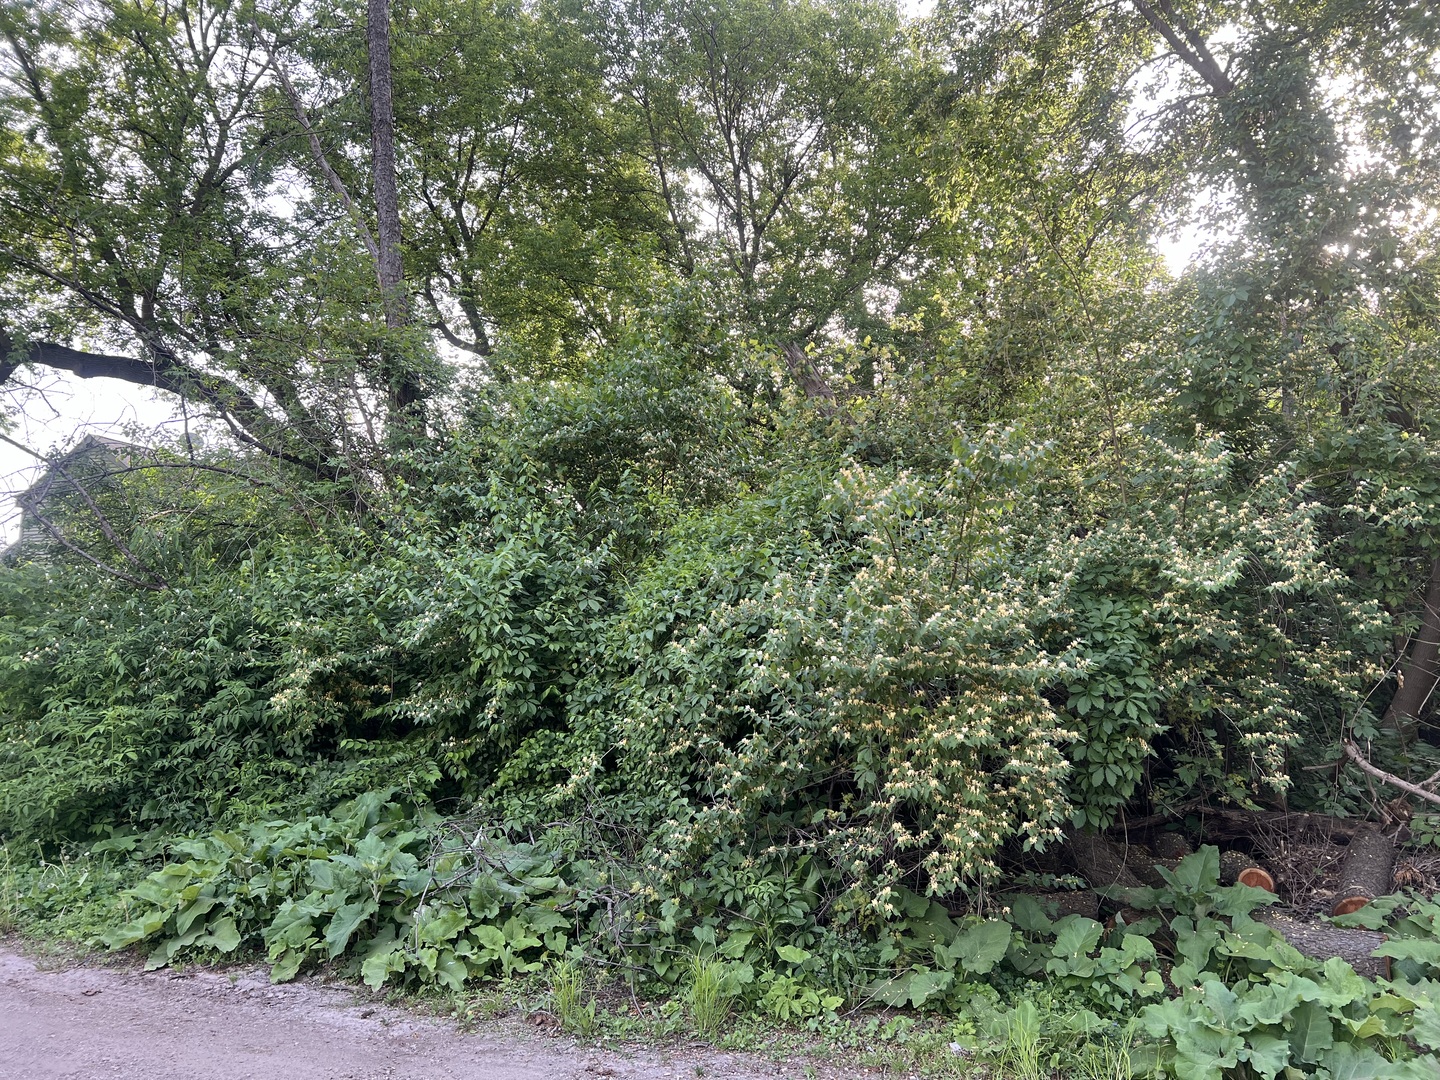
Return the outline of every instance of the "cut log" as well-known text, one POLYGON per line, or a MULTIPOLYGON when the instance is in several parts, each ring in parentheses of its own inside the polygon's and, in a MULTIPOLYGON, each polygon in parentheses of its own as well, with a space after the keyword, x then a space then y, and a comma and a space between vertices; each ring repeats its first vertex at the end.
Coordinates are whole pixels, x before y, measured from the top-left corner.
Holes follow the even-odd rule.
POLYGON ((1377 830, 1372 829, 1357 834, 1348 845, 1331 911, 1332 915, 1350 914, 1391 890, 1391 876, 1394 859, 1394 845, 1392 839, 1377 830))
POLYGON ((1166 888, 1169 884, 1159 872, 1157 868, 1163 868, 1173 873, 1181 861, 1177 858, 1159 858, 1139 848, 1131 848, 1127 853, 1126 866, 1147 885, 1156 888, 1166 888))
POLYGON ((1041 906, 1048 916, 1055 920, 1074 914, 1080 915, 1090 919, 1098 919, 1100 907, 1100 897, 1092 891, 1088 890, 1039 892, 1030 894, 1041 906))
POLYGON ((1238 851, 1224 851, 1220 857, 1220 880, 1224 885, 1242 884, 1272 892, 1276 892, 1273 876, 1265 869, 1257 864, 1252 856, 1238 851))
POLYGON ((1073 829, 1066 829, 1067 847, 1076 868, 1092 889, 1102 890, 1111 887, 1134 888, 1143 886, 1143 882, 1126 864, 1126 848, 1099 835, 1080 832, 1073 829))
POLYGON ((1338 957, 1351 965, 1357 973, 1368 978, 1390 978, 1390 958, 1374 957, 1369 954, 1385 942, 1386 936, 1382 933, 1364 930, 1340 928, 1328 925, 1305 922, 1291 916, 1271 911, 1254 913, 1255 920, 1271 927, 1301 954, 1320 961, 1338 957))
POLYGON ((1260 830, 1273 830, 1296 842, 1309 837, 1324 841, 1348 839, 1372 827, 1365 821, 1341 818, 1319 813, 1270 811, 1247 811, 1222 808, 1203 810, 1205 836, 1209 837, 1226 835, 1252 839, 1260 830))
POLYGON ((1273 893, 1277 892, 1273 876, 1261 866, 1250 866, 1241 871, 1237 877, 1237 883, 1273 893))
MULTIPOLYGON (((1013 892, 997 895, 996 900, 1005 907, 1012 908, 1019 898, 1028 897, 1036 902, 1049 919, 1056 921, 1073 914, 1099 921, 1101 898, 1091 890, 1075 890, 1071 891, 1055 890, 1053 891, 1013 892)), ((958 920, 971 912, 950 911, 951 918, 958 920)))
POLYGON ((1178 860, 1191 853, 1191 846, 1182 834, 1175 832, 1163 832, 1156 835, 1151 842, 1150 846, 1157 858, 1168 860, 1178 860))

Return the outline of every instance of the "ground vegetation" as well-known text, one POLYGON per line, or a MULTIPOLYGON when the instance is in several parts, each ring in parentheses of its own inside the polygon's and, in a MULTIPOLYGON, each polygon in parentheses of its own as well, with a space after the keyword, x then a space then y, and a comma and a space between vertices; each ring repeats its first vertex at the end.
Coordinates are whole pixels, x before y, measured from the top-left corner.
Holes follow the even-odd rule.
POLYGON ((146 948, 154 964, 260 950, 283 980, 314 964, 339 963, 376 988, 553 976, 555 1007, 577 1031, 596 1026, 595 979, 671 1000, 709 1037, 743 1012, 806 1025, 866 1003, 955 1016, 956 1059, 1031 1076, 1062 1067, 1194 1077, 1428 1075, 1439 1040, 1433 806, 1439 800, 1440 494, 1436 277, 1440 16, 1399 0, 941 4, 919 19, 872 0, 353 4, 98 0, 0 6, 0 387, 9 417, 37 405, 47 371, 148 385, 180 403, 187 425, 94 478, 59 475, 44 550, 10 552, 0 574, 0 811, 8 918, 146 948), (1157 253, 1177 228, 1209 239, 1182 271, 1157 253), (1313 915, 1352 885, 1371 901, 1333 925, 1313 915), (84 916, 55 910, 46 883, 79 897, 84 916))

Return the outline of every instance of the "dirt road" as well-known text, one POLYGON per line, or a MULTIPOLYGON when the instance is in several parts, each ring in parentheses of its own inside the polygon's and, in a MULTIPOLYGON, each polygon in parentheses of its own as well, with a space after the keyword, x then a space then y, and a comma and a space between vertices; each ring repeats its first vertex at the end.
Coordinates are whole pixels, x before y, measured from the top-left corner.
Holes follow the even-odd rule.
POLYGON ((262 970, 171 973, 84 966, 47 970, 0 942, 0 1078, 8 1080, 104 1080, 420 1080, 589 1080, 603 1076, 636 1080, 712 1077, 728 1080, 805 1076, 804 1065, 777 1065, 760 1059, 705 1050, 619 1052, 579 1047, 567 1038, 550 1038, 519 1023, 493 1023, 476 1033, 463 1033, 451 1024, 361 1000, 351 991, 307 981, 272 987, 262 970))

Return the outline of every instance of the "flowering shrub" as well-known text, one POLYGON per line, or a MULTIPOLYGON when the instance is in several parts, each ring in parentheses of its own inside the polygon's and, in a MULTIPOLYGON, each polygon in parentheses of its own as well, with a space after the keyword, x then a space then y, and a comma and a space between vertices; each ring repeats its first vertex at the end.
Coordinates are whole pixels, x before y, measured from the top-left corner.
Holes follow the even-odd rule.
POLYGON ((695 815, 664 838, 673 852, 703 849, 723 838, 733 841, 769 821, 773 843, 820 850, 854 877, 893 881, 919 871, 932 892, 949 892, 993 875, 998 848, 1013 837, 1030 846, 1055 839, 1068 815, 1064 745, 1074 736, 1040 690, 1064 676, 1066 665, 1041 651, 1026 621, 1029 587, 1012 574, 1007 554, 1011 494, 1032 463, 1013 454, 1003 432, 971 446, 958 445, 952 468, 938 480, 858 469, 822 479, 780 501, 787 544, 768 547, 755 531, 782 524, 772 500, 752 500, 743 515, 712 523, 719 535, 693 534, 698 551, 734 551, 728 543, 740 529, 770 558, 739 573, 723 559, 703 582, 686 582, 673 560, 661 564, 656 576, 697 606, 673 612, 647 604, 642 613, 662 612, 663 626, 639 629, 638 612, 630 614, 636 666, 627 686, 622 741, 638 774, 691 778, 695 815))

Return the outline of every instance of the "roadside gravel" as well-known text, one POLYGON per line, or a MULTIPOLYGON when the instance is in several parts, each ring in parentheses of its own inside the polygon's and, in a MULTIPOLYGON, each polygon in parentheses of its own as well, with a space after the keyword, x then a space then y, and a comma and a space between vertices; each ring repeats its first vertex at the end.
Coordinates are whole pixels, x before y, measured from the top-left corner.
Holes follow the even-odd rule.
MULTIPOLYGON (((137 968, 37 961, 0 942, 0 1076, 7 1080, 96 1080, 131 1077, 158 1080, 587 1080, 597 1077, 622 1077, 631 1080, 697 1080, 754 1080, 817 1075, 813 1063, 775 1063, 752 1055, 729 1054, 706 1048, 607 1050, 579 1046, 567 1038, 549 1036, 517 1021, 496 1021, 475 1032, 462 1032, 456 1025, 364 999, 354 990, 307 980, 272 987, 263 969, 238 968, 227 971, 142 972, 137 968)), ((861 1070, 849 1069, 844 1074, 853 1080, 861 1070)), ((841 1075, 826 1067, 818 1076, 841 1075)))

